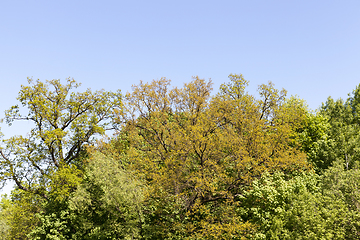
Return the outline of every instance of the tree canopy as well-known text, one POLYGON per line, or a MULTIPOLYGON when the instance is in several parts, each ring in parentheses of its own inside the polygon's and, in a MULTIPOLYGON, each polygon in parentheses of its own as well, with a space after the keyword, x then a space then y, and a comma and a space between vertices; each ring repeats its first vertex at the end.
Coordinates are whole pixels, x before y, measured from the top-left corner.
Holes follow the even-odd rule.
POLYGON ((18 105, 13 106, 5 112, 5 120, 10 126, 16 121, 29 121, 33 126, 27 135, 16 136, 3 140, 0 150, 1 157, 0 166, 0 178, 3 182, 9 180, 14 181, 19 189, 38 194, 45 198, 49 197, 49 192, 60 191, 67 191, 75 185, 77 173, 75 169, 82 168, 80 159, 85 152, 84 146, 92 142, 95 134, 104 134, 106 130, 113 129, 113 121, 116 110, 121 108, 121 97, 120 92, 115 93, 102 90, 93 92, 89 89, 82 93, 72 91, 81 85, 69 78, 66 85, 62 85, 59 80, 50 80, 45 83, 28 79, 29 86, 22 86, 17 99, 23 108, 18 105), (66 174, 72 171, 76 175, 66 179, 58 175, 62 173, 66 174), (57 187, 66 188, 61 190, 57 187), (54 179, 59 180, 54 183, 54 179))
POLYGON ((59 80, 43 81, 29 79, 29 86, 21 86, 18 98, 20 103, 5 112, 5 122, 11 126, 18 121, 32 122, 30 133, 2 140, 0 151, 0 179, 2 183, 10 180, 16 183, 14 190, 0 202, 0 231, 6 239, 237 239, 360 239, 359 193, 359 114, 360 84, 346 101, 329 99, 315 112, 309 110, 304 100, 294 96, 288 97, 286 90, 277 89, 272 82, 259 85, 257 95, 249 94, 246 89, 249 83, 242 75, 231 74, 228 81, 214 92, 212 82, 198 77, 180 87, 172 87, 169 79, 163 78, 133 85, 132 91, 124 95, 119 92, 93 91, 76 92, 80 84, 69 78, 64 86, 59 80), (112 130, 113 136, 105 136, 107 130, 112 130))

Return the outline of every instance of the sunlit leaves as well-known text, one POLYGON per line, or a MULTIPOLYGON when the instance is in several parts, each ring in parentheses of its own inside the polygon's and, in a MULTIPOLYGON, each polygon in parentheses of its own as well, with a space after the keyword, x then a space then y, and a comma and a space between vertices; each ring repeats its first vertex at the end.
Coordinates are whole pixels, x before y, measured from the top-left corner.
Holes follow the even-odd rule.
POLYGON ((95 135, 103 135, 107 130, 116 128, 113 121, 115 113, 121 110, 121 96, 120 92, 115 93, 102 90, 94 92, 89 89, 82 93, 73 91, 81 85, 71 79, 67 79, 67 84, 63 85, 59 80, 42 81, 29 79, 29 86, 22 86, 17 98, 23 107, 13 106, 5 113, 5 120, 10 125, 15 121, 28 121, 32 123, 32 128, 27 135, 17 136, 3 140, 3 145, 1 149, 2 158, 1 165, 3 170, 1 178, 5 180, 12 179, 20 189, 40 194, 47 199, 47 191, 54 191, 53 174, 59 175, 58 169, 65 169, 73 164, 78 165, 85 144, 91 144, 95 135))
POLYGON ((248 83, 241 75, 229 75, 230 82, 221 86, 218 95, 211 96, 212 86, 211 82, 195 77, 192 82, 185 84, 183 88, 170 88, 170 80, 162 79, 133 86, 133 92, 126 95, 123 114, 119 115, 118 121, 122 123, 122 134, 126 133, 129 142, 128 157, 132 169, 141 177, 147 180, 150 187, 149 191, 156 195, 158 193, 152 189, 159 189, 181 200, 185 210, 192 214, 187 215, 188 223, 184 223, 186 218, 184 214, 182 220, 188 230, 188 234, 200 233, 208 239, 216 239, 225 234, 231 235, 236 233, 252 231, 251 224, 244 222, 235 214, 220 216, 222 211, 234 212, 237 203, 236 196, 241 195, 253 180, 259 178, 263 172, 282 170, 288 172, 309 168, 305 154, 299 151, 300 147, 295 140, 296 130, 306 117, 306 109, 302 101, 295 98, 286 99, 286 90, 278 91, 271 83, 259 86, 260 100, 244 91, 248 83), (219 230, 224 226, 231 226, 235 229, 230 228, 219 230), (220 235, 214 236, 211 229, 220 235), (209 210, 213 214, 206 214, 209 210))
POLYGON ((87 238, 92 239, 101 239, 105 237, 120 239, 126 238, 137 238, 139 234, 139 226, 143 220, 141 209, 141 205, 143 200, 144 185, 129 172, 127 172, 122 168, 120 159, 113 159, 99 153, 95 153, 92 157, 86 169, 86 173, 83 184, 73 193, 69 202, 71 211, 76 214, 75 220, 76 224, 75 227, 78 228, 79 234, 74 234, 81 239, 87 238))
POLYGON ((266 173, 258 180, 254 181, 251 190, 245 193, 243 197, 244 204, 242 207, 244 218, 259 226, 252 239, 343 239, 346 235, 346 225, 348 220, 347 207, 343 200, 337 197, 330 192, 326 194, 323 193, 321 182, 319 177, 312 173, 302 173, 295 176, 287 176, 282 173, 276 173, 272 175, 266 173))

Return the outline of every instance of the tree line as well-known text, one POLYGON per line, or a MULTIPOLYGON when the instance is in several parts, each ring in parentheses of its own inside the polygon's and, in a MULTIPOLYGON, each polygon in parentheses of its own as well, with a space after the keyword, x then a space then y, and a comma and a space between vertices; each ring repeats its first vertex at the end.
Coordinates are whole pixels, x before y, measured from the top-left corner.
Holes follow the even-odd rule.
POLYGON ((2 185, 11 180, 16 184, 10 195, 3 195, 0 205, 0 239, 221 239, 360 239, 360 165, 360 84, 346 100, 329 98, 315 111, 310 110, 303 99, 288 95, 285 89, 279 90, 271 82, 258 86, 258 96, 251 95, 245 90, 249 83, 242 75, 231 74, 228 81, 214 92, 211 81, 196 77, 181 87, 171 87, 171 81, 165 78, 147 83, 141 82, 125 94, 103 90, 76 92, 80 84, 69 78, 64 85, 58 80, 43 81, 28 79, 28 86, 21 86, 18 97, 19 105, 12 106, 5 113, 4 121, 10 126, 17 121, 30 121, 32 128, 28 133, 2 140, 0 151, 0 178, 2 185))

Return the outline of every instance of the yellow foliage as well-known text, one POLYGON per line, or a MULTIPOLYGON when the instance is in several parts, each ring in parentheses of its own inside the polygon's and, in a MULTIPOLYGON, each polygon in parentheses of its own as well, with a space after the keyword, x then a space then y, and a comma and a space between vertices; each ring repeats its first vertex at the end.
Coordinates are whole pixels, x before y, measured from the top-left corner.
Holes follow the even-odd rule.
POLYGON ((306 115, 306 110, 300 101, 286 99, 286 90, 276 90, 272 83, 259 86, 260 100, 245 92, 245 88, 248 83, 241 75, 229 75, 230 83, 221 85, 219 94, 211 97, 212 83, 196 77, 182 88, 170 88, 170 81, 164 78, 150 83, 143 83, 133 86, 133 92, 127 94, 124 103, 124 110, 118 117, 118 121, 123 126, 120 136, 127 136, 129 143, 127 154, 132 167, 142 177, 147 180, 154 189, 160 188, 182 200, 191 220, 186 229, 190 234, 193 230, 197 240, 202 236, 207 239, 230 239, 241 231, 244 236, 255 228, 235 215, 223 211, 235 212, 238 197, 252 181, 266 171, 271 172, 276 170, 289 171, 309 169, 305 154, 300 151, 294 140, 295 131, 306 115), (226 206, 218 215, 208 211, 213 208, 217 211, 226 206), (198 223, 192 217, 204 216, 198 223))

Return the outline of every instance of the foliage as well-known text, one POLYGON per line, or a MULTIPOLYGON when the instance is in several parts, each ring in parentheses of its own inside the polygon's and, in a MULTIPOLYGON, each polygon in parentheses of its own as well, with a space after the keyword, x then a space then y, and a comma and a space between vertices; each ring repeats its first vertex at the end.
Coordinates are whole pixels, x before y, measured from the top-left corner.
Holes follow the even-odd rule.
POLYGON ((276 173, 272 175, 268 174, 264 174, 260 180, 254 181, 252 189, 244 196, 245 205, 243 207, 243 211, 246 217, 252 222, 256 223, 259 227, 252 239, 344 239, 345 235, 345 227, 347 213, 346 206, 342 200, 337 198, 333 195, 329 195, 323 194, 319 185, 319 178, 315 175, 302 173, 297 176, 289 178, 282 173, 276 173))
POLYGON ((329 167, 336 158, 334 151, 329 150, 334 147, 334 140, 330 136, 329 132, 331 128, 328 118, 325 117, 319 113, 315 114, 308 113, 307 116, 302 125, 299 129, 297 129, 298 134, 297 139, 301 144, 301 150, 306 152, 309 160, 314 166, 316 171, 319 172, 329 167))
POLYGON ((359 193, 360 186, 360 178, 359 180, 360 171, 359 166, 355 165, 352 169, 346 169, 342 161, 336 161, 334 165, 324 172, 322 181, 324 194, 332 196, 333 199, 341 199, 345 203, 346 207, 346 213, 343 215, 346 216, 346 223, 343 225, 346 231, 346 235, 345 239, 360 239, 360 191, 359 193))
POLYGON ((40 216, 42 224, 31 233, 32 239, 133 239, 137 239, 139 235, 139 227, 143 219, 141 210, 142 194, 144 186, 137 180, 132 177, 130 173, 125 171, 117 160, 107 157, 97 151, 89 160, 85 173, 84 181, 71 196, 66 207, 61 211, 40 216))
POLYGON ((61 212, 66 210, 67 201, 70 193, 74 191, 83 178, 83 164, 86 157, 85 146, 91 144, 97 135, 104 134, 106 130, 112 129, 115 125, 112 120, 116 111, 121 107, 121 97, 120 93, 107 92, 102 90, 93 92, 89 89, 82 93, 72 91, 81 85, 68 78, 66 85, 62 85, 58 79, 45 82, 29 80, 29 86, 21 86, 18 98, 22 108, 18 105, 13 106, 5 112, 5 120, 10 126, 16 121, 27 121, 32 123, 30 131, 27 135, 14 136, 8 139, 4 139, 0 148, 0 179, 2 184, 9 180, 16 182, 16 188, 12 193, 11 201, 2 209, 9 231, 10 239, 26 239, 26 235, 31 232, 38 223, 47 225, 53 215, 58 217, 61 212), (35 217, 37 213, 39 218, 35 217))
POLYGON ((337 160, 342 160, 348 170, 349 169, 355 166, 360 158, 359 144, 360 140, 359 134, 360 130, 359 114, 360 108, 359 102, 360 96, 360 84, 345 101, 341 99, 335 100, 329 97, 326 102, 322 104, 317 118, 323 123, 318 122, 318 127, 321 127, 321 133, 326 128, 324 137, 313 142, 313 148, 308 153, 309 158, 317 167, 320 171, 329 167, 337 160))
POLYGON ((2 198, 1 203, 1 219, 2 225, 6 231, 4 235, 1 235, 8 237, 5 239, 26 239, 27 234, 38 224, 38 220, 35 215, 40 212, 43 199, 36 195, 32 195, 27 192, 16 189, 12 191, 10 198, 6 196, 2 198))
POLYGON ((41 223, 41 227, 37 227, 28 235, 31 239, 38 240, 44 239, 49 240, 58 240, 73 239, 68 237, 70 234, 70 229, 68 225, 69 219, 69 213, 65 211, 62 211, 58 213, 54 213, 46 215, 38 214, 37 216, 39 219, 41 223))
POLYGON ((185 229, 184 222, 187 220, 183 218, 185 214, 183 201, 175 196, 170 194, 166 192, 160 187, 159 189, 152 189, 151 192, 149 188, 145 193, 146 193, 142 207, 143 216, 144 220, 141 226, 141 235, 140 239, 147 239, 151 240, 162 239, 185 239, 187 233, 183 230, 185 229))
MULTIPOLYGON (((76 172, 76 168, 82 168, 80 160, 83 154, 84 145, 91 143, 93 137, 97 134, 103 134, 107 130, 112 128, 112 120, 116 109, 121 105, 121 94, 102 91, 93 92, 89 89, 82 93, 76 93, 71 90, 80 86, 74 80, 68 79, 66 85, 62 85, 58 79, 45 82, 29 80, 30 86, 22 86, 17 99, 28 112, 24 115, 22 109, 17 105, 11 107, 5 114, 5 121, 11 126, 15 120, 30 121, 34 126, 26 136, 16 136, 2 141, 4 145, 0 148, 1 158, 0 167, 1 165, 0 177, 1 181, 13 180, 19 189, 37 194, 47 199, 52 191, 62 194, 70 191, 66 189, 58 190, 59 185, 63 187, 68 183, 66 177, 58 175, 64 170, 67 175, 70 169, 76 172), (53 183, 56 178, 59 182, 53 183)), ((75 174, 71 172, 72 180, 75 174)))
POLYGON ((92 230, 91 236, 95 239, 103 238, 105 233, 110 234, 117 239, 122 238, 129 239, 137 238, 138 234, 138 227, 142 221, 141 204, 143 200, 143 184, 134 178, 131 173, 124 170, 119 160, 113 159, 105 156, 97 152, 89 164, 84 184, 79 187, 70 200, 70 209, 77 212, 80 217, 79 221, 86 221, 82 224, 92 230))
POLYGON ((70 78, 65 86, 55 79, 46 83, 29 80, 30 86, 22 86, 18 100, 29 111, 24 116, 16 105, 6 112, 5 120, 10 125, 18 119, 35 123, 28 136, 18 136, 2 141, 0 175, 2 182, 13 179, 17 185, 10 197, 3 197, 0 206, 0 238, 13 239, 175 239, 360 239, 360 192, 359 164, 360 84, 346 101, 329 98, 316 113, 310 112, 304 101, 296 97, 286 98, 286 90, 277 90, 271 82, 258 86, 259 98, 246 92, 248 81, 241 75, 231 74, 228 83, 222 84, 216 94, 212 96, 212 82, 196 77, 181 88, 172 87, 166 78, 133 86, 133 91, 121 99, 121 94, 103 91, 78 93, 72 91, 79 85, 70 78), (113 138, 104 138, 105 130, 118 128, 113 138))
POLYGON ((360 170, 356 168, 349 170, 344 169, 344 165, 338 161, 334 166, 324 171, 324 175, 320 176, 313 173, 302 173, 292 177, 283 173, 265 174, 260 179, 253 182, 251 190, 247 192, 243 197, 244 205, 242 206, 243 218, 259 226, 253 239, 358 239, 360 236, 360 227, 359 223, 360 217, 359 211, 360 201, 359 188, 360 182, 359 178, 360 170))
POLYGON ((118 119, 122 125, 121 136, 126 135, 129 143, 127 154, 131 168, 142 178, 148 181, 149 190, 156 199, 159 192, 166 192, 165 196, 172 196, 180 199, 186 214, 182 214, 177 223, 185 224, 184 228, 189 239, 202 237, 206 239, 221 239, 225 236, 230 239, 252 231, 252 226, 236 215, 236 196, 243 193, 245 188, 265 171, 282 170, 288 172, 308 168, 306 158, 293 139, 297 129, 305 117, 306 111, 301 101, 287 100, 285 90, 279 91, 270 83, 259 87, 260 100, 244 92, 248 82, 240 75, 230 75, 230 83, 222 85, 218 94, 211 98, 212 82, 195 77, 192 82, 185 84, 183 88, 170 88, 170 81, 164 78, 150 83, 141 83, 133 88, 133 92, 127 94, 124 100, 124 110, 118 119))
POLYGON ((8 209, 11 203, 6 194, 4 195, 3 195, 1 200, 0 215, 0 238, 1 240, 5 240, 9 238, 9 234, 10 226, 8 222, 9 212, 7 209, 8 209))

